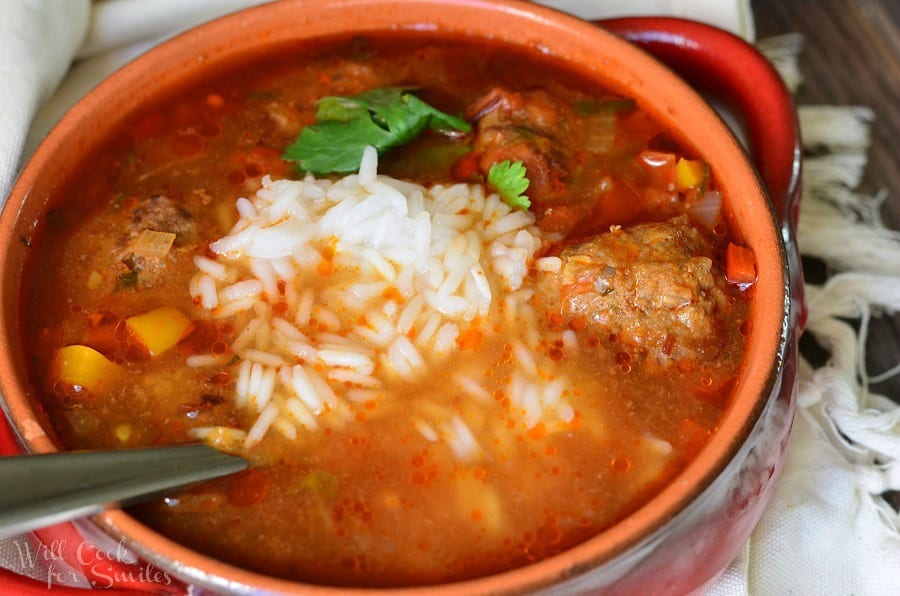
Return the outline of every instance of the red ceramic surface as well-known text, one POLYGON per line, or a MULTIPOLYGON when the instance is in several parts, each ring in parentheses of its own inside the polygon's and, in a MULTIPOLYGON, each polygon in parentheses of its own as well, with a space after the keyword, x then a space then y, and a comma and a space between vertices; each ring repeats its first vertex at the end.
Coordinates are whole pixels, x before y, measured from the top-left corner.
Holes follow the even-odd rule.
MULTIPOLYGON (((547 589, 563 592, 602 590, 609 593, 684 593, 714 576, 734 558, 761 514, 778 473, 788 439, 796 392, 796 341, 803 317, 802 284, 793 233, 799 184, 799 135, 789 94, 764 58, 743 41, 710 27, 673 19, 621 19, 601 24, 656 55, 694 83, 724 99, 744 116, 757 166, 776 207, 767 202, 763 185, 735 138, 695 92, 647 54, 605 30, 548 9, 514 1, 448 0, 339 0, 324 2, 293 0, 241 12, 178 37, 117 72, 79 103, 50 134, 19 178, 0 221, 0 294, 4 307, 0 323, 0 388, 21 442, 16 444, 0 424, 0 448, 6 453, 56 450, 31 406, 24 364, 18 349, 19 274, 27 256, 29 239, 59 174, 73 167, 83 150, 98 142, 113 123, 155 94, 177 86, 205 68, 260 51, 269 44, 348 30, 363 31, 398 26, 436 29, 499 38, 509 43, 539 48, 572 63, 610 87, 632 97, 686 140, 701 139, 696 150, 710 165, 730 201, 740 233, 756 253, 760 273, 753 310, 754 328, 735 400, 709 444, 680 477, 646 505, 613 528, 563 554, 511 572, 457 584, 408 590, 412 592, 469 594, 547 589)), ((155 565, 189 582, 221 590, 258 588, 265 590, 332 594, 350 591, 300 585, 255 574, 215 561, 167 540, 119 510, 99 515, 94 522, 155 565)), ((112 562, 106 571, 131 572, 134 579, 121 587, 132 590, 183 589, 180 585, 161 586, 140 576, 148 563, 133 566, 112 562)), ((67 524, 41 532, 38 540, 75 539, 74 526, 67 524)), ((16 591, 35 588, 25 580, 0 575, 16 591)))

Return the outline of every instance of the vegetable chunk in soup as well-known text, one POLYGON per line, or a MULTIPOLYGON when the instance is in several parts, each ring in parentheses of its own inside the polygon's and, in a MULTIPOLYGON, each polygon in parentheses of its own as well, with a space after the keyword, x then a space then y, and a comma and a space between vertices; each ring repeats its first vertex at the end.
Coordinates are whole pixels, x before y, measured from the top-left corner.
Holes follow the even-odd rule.
POLYGON ((601 532, 643 505, 690 462, 717 427, 742 361, 755 273, 753 255, 729 229, 727 206, 708 168, 687 145, 659 126, 630 98, 617 96, 549 59, 499 45, 395 33, 306 44, 205 79, 129 118, 62 188, 39 232, 27 278, 24 338, 36 390, 59 442, 65 448, 128 447, 201 441, 251 459, 251 469, 132 509, 137 518, 191 548, 245 568, 294 580, 333 585, 393 587, 462 580, 506 570, 552 556, 601 532))

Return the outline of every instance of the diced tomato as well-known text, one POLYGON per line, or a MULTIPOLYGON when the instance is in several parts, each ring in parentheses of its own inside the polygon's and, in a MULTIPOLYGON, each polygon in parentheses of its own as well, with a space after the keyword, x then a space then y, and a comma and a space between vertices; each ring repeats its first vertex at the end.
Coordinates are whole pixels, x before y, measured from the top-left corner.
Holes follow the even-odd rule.
POLYGON ((608 231, 611 225, 619 225, 626 226, 637 222, 642 212, 642 207, 639 195, 630 185, 623 180, 616 178, 612 182, 608 190, 597 199, 588 215, 581 214, 580 222, 575 226, 570 235, 571 238, 581 238, 608 231))
POLYGON ((471 181, 482 174, 480 167, 481 154, 475 152, 468 152, 457 160, 453 165, 451 173, 456 180, 466 182, 471 181))
POLYGON ((665 152, 647 150, 638 155, 637 160, 649 177, 650 185, 665 189, 676 182, 676 154, 665 152))

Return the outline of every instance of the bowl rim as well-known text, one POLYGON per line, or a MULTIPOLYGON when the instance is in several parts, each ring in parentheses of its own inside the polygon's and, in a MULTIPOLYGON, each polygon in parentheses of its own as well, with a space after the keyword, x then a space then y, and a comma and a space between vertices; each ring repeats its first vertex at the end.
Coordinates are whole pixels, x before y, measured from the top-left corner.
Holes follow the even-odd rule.
MULTIPOLYGON (((513 0, 336 0, 325 5, 329 11, 382 10, 395 17, 400 10, 409 11, 405 26, 485 35, 485 26, 470 17, 491 15, 570 39, 544 44, 542 40, 517 41, 509 35, 496 35, 494 39, 530 46, 569 59, 576 45, 615 52, 604 54, 604 73, 615 67, 623 68, 615 84, 631 90, 643 89, 642 99, 653 89, 665 88, 670 97, 651 110, 658 119, 671 124, 664 110, 686 109, 697 116, 715 140, 714 148, 725 153, 728 163, 746 163, 741 174, 714 172, 720 182, 731 181, 724 189, 744 187, 728 194, 733 209, 739 203, 745 213, 765 214, 769 229, 758 232, 770 240, 758 262, 778 269, 767 278, 768 289, 778 288, 779 293, 754 299, 754 324, 763 317, 768 337, 762 339, 754 328, 756 352, 739 377, 747 381, 723 417, 722 424, 697 457, 674 479, 646 504, 608 530, 556 556, 520 568, 472 580, 405 590, 411 592, 443 588, 465 592, 532 589, 578 573, 612 559, 660 531, 714 482, 747 438, 779 381, 789 336, 790 286, 785 253, 769 196, 743 149, 728 128, 689 86, 646 53, 597 26, 547 7, 513 0), (449 26, 446 14, 421 24, 427 10, 437 15, 438 9, 454 13, 449 26)), ((143 69, 155 67, 155 73, 160 75, 160 64, 185 64, 184 49, 204 48, 197 58, 201 63, 233 53, 225 40, 234 41, 234 31, 252 32, 266 44, 283 33, 275 15, 287 15, 310 4, 304 0, 286 0, 245 9, 196 27, 157 46, 114 73, 78 102, 49 133, 18 177, 0 216, 0 249, 4 274, 16 236, 22 206, 33 193, 38 177, 84 122, 85 115, 108 109, 104 106, 116 95, 145 80, 143 69), (255 30, 262 23, 269 23, 267 32, 255 30)), ((347 593, 371 591, 304 584, 251 572, 197 553, 156 533, 123 511, 110 511, 97 516, 97 524, 123 539, 140 555, 161 567, 160 550, 170 554, 166 560, 192 581, 221 588, 238 589, 248 586, 284 591, 301 590, 306 593, 347 593)), ((7 414, 25 445, 37 452, 55 451, 52 441, 36 420, 20 365, 7 342, 0 342, 0 388, 7 414)), ((186 73, 169 72, 161 86, 176 87, 195 72, 186 73)), ((0 322, 0 338, 20 337, 6 316, 0 322)), ((698 152, 712 166, 723 162, 709 158, 713 148, 698 152)), ((602 80, 597 65, 582 65, 602 80)), ((3 289, 4 304, 11 290, 3 289)))

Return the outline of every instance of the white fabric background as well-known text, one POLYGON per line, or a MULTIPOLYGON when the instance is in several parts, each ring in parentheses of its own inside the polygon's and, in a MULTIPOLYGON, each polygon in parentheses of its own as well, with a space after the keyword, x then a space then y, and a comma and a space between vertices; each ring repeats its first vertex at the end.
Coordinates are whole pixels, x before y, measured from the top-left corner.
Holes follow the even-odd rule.
MULTIPOLYGON (((900 410, 885 398, 867 393, 866 373, 860 366, 864 343, 841 317, 857 318, 867 324, 872 314, 900 311, 900 272, 889 264, 900 263, 900 234, 883 229, 877 217, 877 201, 854 194, 862 168, 872 114, 863 109, 808 108, 800 110, 804 139, 831 147, 831 154, 807 161, 804 176, 806 184, 801 221, 801 248, 843 270, 821 288, 809 287, 811 314, 808 330, 834 354, 831 362, 823 369, 802 368, 799 411, 784 470, 767 511, 738 561, 699 592, 715 595, 852 594, 863 596, 900 593, 900 518, 879 495, 888 488, 900 489, 900 430, 900 410)), ((23 160, 66 109, 108 73, 161 40, 192 25, 261 0, 100 0, 91 5, 88 0, 0 0, 0 77, 6 90, 0 94, 0 197, 5 197, 23 160)), ((549 0, 544 3, 589 18, 635 14, 668 14, 698 18, 753 39, 753 25, 748 0, 549 0)), ((10 556, 10 541, 0 542, 0 565, 15 569, 17 558, 10 556)))

